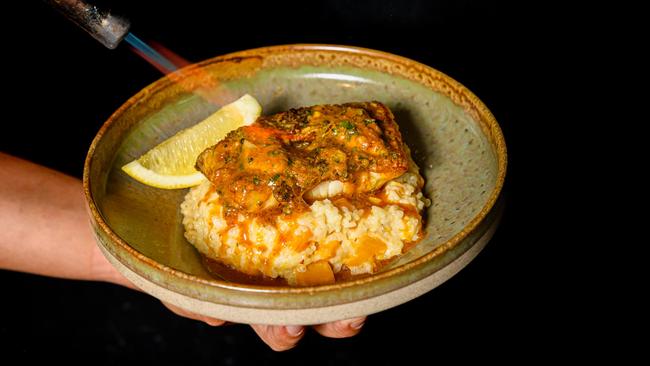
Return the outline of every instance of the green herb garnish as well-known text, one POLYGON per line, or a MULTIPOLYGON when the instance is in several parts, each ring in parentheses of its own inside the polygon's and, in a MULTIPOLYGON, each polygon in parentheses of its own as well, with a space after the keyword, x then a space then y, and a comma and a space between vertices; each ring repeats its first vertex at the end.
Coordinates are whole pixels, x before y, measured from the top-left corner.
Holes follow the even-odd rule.
POLYGON ((341 121, 340 125, 348 130, 354 129, 355 126, 351 122, 347 120, 342 120, 344 121, 341 121))

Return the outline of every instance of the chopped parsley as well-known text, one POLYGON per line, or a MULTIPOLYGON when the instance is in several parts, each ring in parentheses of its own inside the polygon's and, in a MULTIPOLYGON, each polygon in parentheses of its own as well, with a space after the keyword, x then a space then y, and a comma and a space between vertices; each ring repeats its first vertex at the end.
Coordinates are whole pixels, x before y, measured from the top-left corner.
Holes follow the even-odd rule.
POLYGON ((280 177, 280 175, 279 173, 274 175, 269 179, 269 185, 274 185, 280 177))
POLYGON ((340 124, 341 126, 348 130, 354 129, 355 126, 351 122, 347 120, 342 120, 340 124))
POLYGON ((358 131, 355 125, 348 120, 344 120, 340 122, 340 126, 346 129, 346 134, 349 140, 350 136, 358 134, 358 131))

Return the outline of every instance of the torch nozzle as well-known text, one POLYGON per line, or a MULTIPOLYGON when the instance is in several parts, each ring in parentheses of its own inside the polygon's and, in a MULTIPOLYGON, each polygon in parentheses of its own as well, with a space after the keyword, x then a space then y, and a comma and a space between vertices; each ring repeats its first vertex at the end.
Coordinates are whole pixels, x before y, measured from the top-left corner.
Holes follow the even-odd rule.
POLYGON ((114 49, 129 32, 130 23, 127 19, 111 14, 81 0, 44 0, 84 30, 109 49, 114 49))

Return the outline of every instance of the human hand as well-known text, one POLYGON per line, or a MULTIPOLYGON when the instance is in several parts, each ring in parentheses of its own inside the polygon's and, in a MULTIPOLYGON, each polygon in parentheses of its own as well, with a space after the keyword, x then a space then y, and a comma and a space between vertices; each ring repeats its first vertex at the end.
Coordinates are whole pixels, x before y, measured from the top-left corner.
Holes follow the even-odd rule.
MULTIPOLYGON (((305 334, 306 327, 302 326, 285 326, 263 325, 250 325, 253 329, 262 340, 271 348, 276 351, 284 351, 295 347, 305 334)), ((362 317, 312 326, 315 331, 323 336, 331 338, 345 338, 355 336, 362 328, 366 319, 362 317)), ((167 308, 176 314, 184 317, 204 322, 212 326, 221 326, 228 323, 225 321, 189 312, 173 305, 167 303, 163 303, 167 308)))
MULTIPOLYGON (((276 351, 283 351, 288 350, 296 346, 299 341, 304 337, 306 327, 302 326, 289 326, 257 325, 250 325, 260 338, 271 348, 276 351)), ((345 338, 354 336, 359 333, 366 319, 365 317, 351 319, 316 325, 312 326, 315 331, 323 336, 331 338, 345 338)), ((106 259, 97 248, 93 265, 94 277, 105 281, 114 283, 137 290, 140 290, 130 282, 117 271, 106 259)), ((162 303, 171 311, 180 316, 204 322, 212 326, 222 326, 229 322, 190 312, 168 303, 162 303)))

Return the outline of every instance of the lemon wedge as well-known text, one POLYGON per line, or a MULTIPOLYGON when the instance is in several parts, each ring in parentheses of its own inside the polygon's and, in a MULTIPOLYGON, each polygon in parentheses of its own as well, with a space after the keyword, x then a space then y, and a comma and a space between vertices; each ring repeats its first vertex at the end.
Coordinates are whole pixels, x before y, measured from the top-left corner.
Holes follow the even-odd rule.
POLYGON ((224 106, 206 119, 191 127, 180 131, 173 136, 159 144, 137 159, 123 166, 122 170, 136 180, 144 184, 163 189, 175 189, 195 186, 201 183, 206 179, 201 172, 197 171, 194 166, 198 155, 207 148, 222 140, 229 132, 243 126, 252 124, 259 116, 261 112, 261 105, 251 96, 247 94, 236 101, 224 106))

